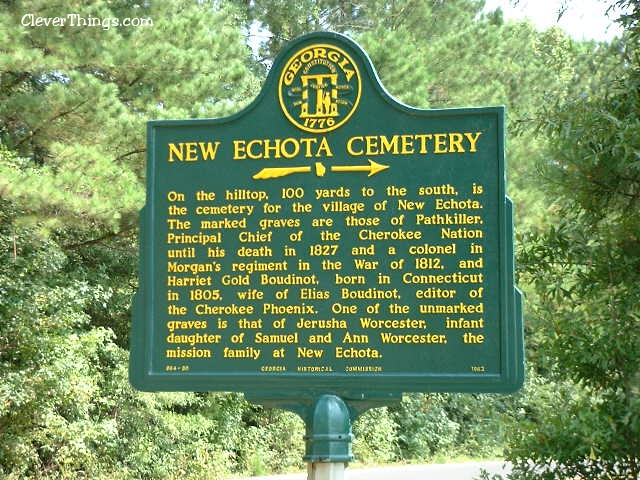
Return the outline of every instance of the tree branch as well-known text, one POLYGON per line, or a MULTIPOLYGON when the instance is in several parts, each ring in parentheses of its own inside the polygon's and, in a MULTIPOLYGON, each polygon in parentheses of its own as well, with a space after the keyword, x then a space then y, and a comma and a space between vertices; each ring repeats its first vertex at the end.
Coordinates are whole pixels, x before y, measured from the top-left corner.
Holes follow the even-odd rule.
POLYGON ((116 158, 117 162, 118 161, 122 160, 127 157, 135 154, 142 153, 146 152, 146 148, 139 148, 121 155, 116 158))
POLYGON ((37 128, 28 135, 16 143, 16 148, 20 146, 25 142, 35 137, 44 126, 49 124, 57 120, 74 112, 87 102, 89 100, 84 100, 69 110, 56 114, 45 122, 41 126, 37 128))
POLYGON ((110 232, 96 238, 72 244, 64 245, 60 246, 64 250, 72 250, 83 247, 98 244, 110 239, 119 237, 124 234, 130 232, 135 227, 131 226, 117 232, 110 232))

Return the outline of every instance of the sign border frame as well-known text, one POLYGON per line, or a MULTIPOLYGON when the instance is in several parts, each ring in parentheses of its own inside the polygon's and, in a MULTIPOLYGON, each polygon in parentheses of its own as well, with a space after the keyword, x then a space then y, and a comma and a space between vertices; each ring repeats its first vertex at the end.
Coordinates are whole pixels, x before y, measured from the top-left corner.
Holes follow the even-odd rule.
POLYGON ((394 396, 399 392, 439 392, 508 393, 518 390, 524 382, 524 348, 522 310, 522 295, 514 282, 513 208, 511 200, 506 195, 505 160, 505 108, 500 106, 444 109, 420 109, 403 104, 392 97, 382 85, 366 52, 349 38, 335 33, 317 32, 299 38, 289 43, 274 61, 274 65, 285 64, 284 60, 291 51, 304 48, 305 43, 318 40, 344 43, 359 56, 370 82, 389 106, 410 115, 423 117, 462 116, 473 114, 495 115, 497 119, 498 169, 502 176, 496 198, 504 198, 498 208, 500 280, 500 310, 501 314, 500 339, 500 374, 427 374, 369 373, 365 372, 320 374, 287 372, 215 373, 204 374, 185 372, 152 373, 154 369, 150 339, 154 338, 154 306, 153 276, 157 269, 153 264, 155 246, 153 242, 156 221, 153 208, 156 191, 155 148, 158 129, 197 126, 217 126, 234 121, 246 115, 259 106, 268 91, 274 88, 278 75, 271 70, 258 96, 245 108, 230 116, 212 119, 158 120, 147 122, 147 188, 146 203, 140 213, 140 285, 133 301, 133 322, 131 334, 130 381, 135 388, 145 391, 239 391, 254 396, 265 396, 268 392, 279 391, 293 397, 306 397, 328 392, 354 398, 394 396))

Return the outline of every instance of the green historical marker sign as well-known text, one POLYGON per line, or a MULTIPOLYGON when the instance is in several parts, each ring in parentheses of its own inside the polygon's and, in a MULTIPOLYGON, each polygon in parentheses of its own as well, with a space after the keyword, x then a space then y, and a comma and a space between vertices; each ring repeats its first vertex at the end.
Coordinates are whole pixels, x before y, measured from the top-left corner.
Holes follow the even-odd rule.
POLYGON ((363 50, 343 36, 323 33, 307 35, 291 43, 276 60, 259 97, 241 113, 222 119, 149 122, 148 131, 147 203, 141 214, 141 287, 135 298, 130 376, 132 384, 141 390, 242 391, 254 396, 299 396, 309 392, 362 396, 386 396, 408 391, 510 392, 518 388, 523 381, 523 346, 520 296, 513 279, 512 207, 504 189, 504 111, 502 107, 421 111, 398 103, 385 92, 363 50))

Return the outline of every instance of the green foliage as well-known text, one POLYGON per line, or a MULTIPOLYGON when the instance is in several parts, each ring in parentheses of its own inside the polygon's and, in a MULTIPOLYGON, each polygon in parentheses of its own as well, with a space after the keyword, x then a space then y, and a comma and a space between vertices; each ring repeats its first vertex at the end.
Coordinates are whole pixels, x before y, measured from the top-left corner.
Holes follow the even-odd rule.
MULTIPOLYGON (((637 465, 633 453, 633 447, 623 445, 626 440, 618 436, 625 427, 618 421, 619 413, 627 408, 622 395, 617 394, 612 397, 606 392, 597 392, 566 380, 549 381, 533 374, 528 384, 523 401, 523 409, 514 419, 513 434, 507 454, 514 464, 513 479, 547 479, 568 478, 591 479, 610 478, 635 480, 637 476, 637 465)), ((629 411, 626 422, 633 421, 629 411)))
POLYGON ((124 1, 116 3, 99 0, 81 8, 69 1, 52 3, 38 0, 5 3, 0 9, 1 39, 5 46, 0 54, 0 143, 16 155, 12 161, 0 163, 0 187, 3 197, 15 200, 31 213, 55 227, 82 226, 88 222, 112 232, 134 228, 145 196, 142 183, 145 121, 156 118, 177 118, 225 115, 240 108, 238 103, 253 95, 255 85, 245 65, 248 54, 232 11, 215 7, 216 2, 193 2, 186 0, 148 4, 124 1), (21 25, 23 15, 35 12, 42 17, 64 17, 71 12, 99 18, 152 18, 154 26, 131 28, 68 27, 70 31, 56 26, 26 27, 21 25))
POLYGON ((176 1, 156 3, 96 1, 80 6, 75 2, 32 1, 2 2, 0 10, 0 195, 0 433, 0 476, 11 479, 34 478, 209 478, 229 473, 236 463, 224 440, 230 435, 241 437, 243 426, 228 423, 229 413, 241 408, 212 396, 139 394, 128 387, 127 352, 131 297, 137 286, 137 212, 144 200, 145 122, 150 119, 227 115, 255 94, 256 83, 248 69, 249 52, 241 35, 238 13, 215 2, 176 1), (51 18, 73 13, 100 18, 152 18, 154 27, 104 29, 97 27, 24 27, 20 22, 25 13, 51 18), (217 414, 202 416, 200 408, 217 414))
POLYGON ((3 202, 0 232, 0 244, 4 259, 0 264, 0 429, 0 473, 6 478, 165 478, 186 471, 191 472, 189 478, 207 478, 213 472, 225 473, 231 470, 231 458, 213 438, 225 436, 227 408, 219 409, 217 417, 204 417, 194 413, 198 406, 208 406, 194 394, 161 396, 134 393, 127 383, 127 353, 115 344, 113 330, 92 325, 88 306, 108 303, 113 296, 98 284, 65 275, 65 269, 69 268, 69 258, 54 241, 41 235, 35 227, 17 227, 11 217, 18 214, 10 203, 3 202), (191 408, 190 415, 185 415, 182 409, 191 408))
POLYGON ((640 473, 640 341, 635 333, 640 325, 640 197, 640 85, 637 25, 640 18, 640 6, 635 2, 618 2, 628 5, 630 10, 625 20, 630 30, 621 44, 615 81, 603 84, 593 92, 561 101, 543 110, 539 131, 550 137, 549 152, 542 166, 549 194, 554 200, 551 209, 552 223, 522 236, 520 258, 522 269, 521 278, 535 289, 536 304, 531 311, 536 332, 534 354, 540 369, 553 383, 539 385, 533 415, 516 427, 509 454, 516 462, 514 478, 613 478, 636 479, 640 473), (555 409, 546 405, 563 405, 555 409))
POLYGON ((263 475, 270 472, 282 472, 293 469, 300 469, 303 465, 304 446, 301 441, 304 435, 304 424, 298 416, 290 412, 270 408, 254 407, 247 406, 244 418, 246 429, 241 435, 241 442, 236 446, 239 448, 238 459, 240 470, 248 472, 253 475, 263 475))
POLYGON ((353 427, 353 431, 355 438, 353 445, 353 449, 354 455, 357 461, 365 464, 370 463, 388 463, 398 459, 398 425, 394 420, 393 415, 386 406, 369 410, 359 417, 356 421, 353 427))
POLYGON ((435 457, 452 458, 459 455, 475 458, 490 457, 500 453, 505 441, 506 430, 503 423, 510 418, 509 412, 514 411, 517 400, 510 396, 454 394, 413 394, 404 396, 401 406, 393 408, 394 419, 398 426, 398 443, 400 451, 400 458, 427 461, 435 457))
POLYGON ((0 235, 5 258, 0 271, 0 379, 0 429, 3 433, 3 441, 0 445, 0 471, 19 475, 38 470, 59 472, 63 476, 78 468, 83 469, 97 461, 85 444, 91 436, 108 435, 109 423, 92 422, 90 418, 95 406, 94 402, 101 394, 101 384, 117 351, 109 331, 101 328, 88 329, 89 318, 83 310, 87 304, 101 297, 102 293, 79 281, 68 283, 57 276, 67 260, 55 243, 39 236, 35 230, 7 227, 9 205, 3 202, 3 219, 0 235))
POLYGON ((442 404, 444 400, 444 395, 414 395, 404 396, 402 406, 396 413, 396 420, 399 425, 399 443, 403 458, 413 458, 424 461, 430 458, 437 453, 451 449, 457 436, 459 425, 448 417, 442 404))

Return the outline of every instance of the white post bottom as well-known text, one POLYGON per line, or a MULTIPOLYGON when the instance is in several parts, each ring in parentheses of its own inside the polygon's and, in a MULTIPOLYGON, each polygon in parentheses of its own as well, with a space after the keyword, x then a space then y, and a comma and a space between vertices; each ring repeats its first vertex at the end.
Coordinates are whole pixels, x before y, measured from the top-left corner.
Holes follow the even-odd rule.
POLYGON ((317 462, 315 463, 308 463, 308 480, 345 480, 346 463, 317 462))

